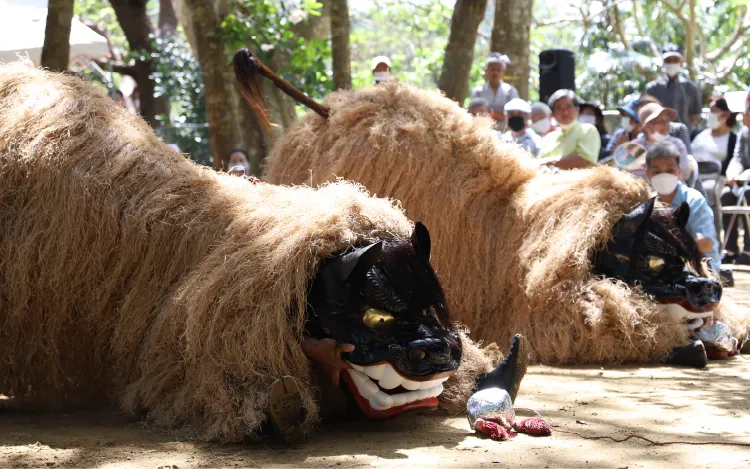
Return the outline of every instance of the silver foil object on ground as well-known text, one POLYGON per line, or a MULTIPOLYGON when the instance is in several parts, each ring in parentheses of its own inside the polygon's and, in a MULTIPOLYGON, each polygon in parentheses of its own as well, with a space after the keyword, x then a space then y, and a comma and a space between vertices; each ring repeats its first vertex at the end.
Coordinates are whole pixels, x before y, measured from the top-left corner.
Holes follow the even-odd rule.
POLYGON ((718 321, 711 324, 705 325, 698 331, 697 338, 707 344, 713 345, 715 347, 731 352, 735 346, 735 342, 731 330, 728 325, 718 321))
POLYGON ((489 388, 477 392, 470 397, 467 403, 467 416, 472 430, 477 419, 489 420, 501 424, 507 429, 511 429, 515 422, 515 413, 510 396, 505 390, 498 388, 489 388))

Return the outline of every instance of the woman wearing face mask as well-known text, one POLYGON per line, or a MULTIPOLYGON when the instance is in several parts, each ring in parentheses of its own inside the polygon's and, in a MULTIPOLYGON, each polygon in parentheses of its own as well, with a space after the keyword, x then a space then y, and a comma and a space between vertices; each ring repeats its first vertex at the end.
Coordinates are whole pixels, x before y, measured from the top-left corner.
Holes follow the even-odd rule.
POLYGON ((687 203, 690 209, 686 228, 688 232, 695 240, 700 250, 709 260, 709 267, 718 274, 721 263, 713 213, 706 200, 697 190, 689 188, 681 182, 680 152, 672 142, 662 141, 647 146, 647 153, 644 171, 647 179, 656 192, 660 201, 674 208, 678 207, 683 203, 687 203))
POLYGON ((600 136, 601 144, 599 158, 600 160, 608 155, 606 148, 608 147, 611 137, 605 126, 603 113, 600 107, 592 103, 582 103, 580 106, 579 117, 579 121, 583 123, 587 123, 595 126, 600 136))
POLYGON ((228 165, 230 174, 249 176, 250 174, 250 165, 245 151, 239 148, 234 148, 231 152, 229 156, 229 161, 228 165))
POLYGON ((719 161, 722 165, 721 175, 725 175, 728 164, 732 157, 737 140, 737 136, 732 130, 737 121, 736 115, 730 111, 726 99, 714 95, 709 102, 710 113, 707 120, 707 128, 696 135, 692 143, 693 155, 697 161, 719 161))
POLYGON ((506 142, 515 143, 521 146, 534 156, 538 155, 541 144, 541 138, 535 133, 528 129, 527 125, 531 111, 530 105, 525 101, 519 98, 515 98, 505 104, 504 110, 507 120, 508 131, 500 137, 506 142))
POLYGON ((642 126, 642 132, 633 142, 648 148, 649 145, 657 143, 668 142, 674 145, 677 149, 680 158, 679 165, 681 169, 681 181, 685 181, 690 174, 690 165, 687 156, 687 149, 680 139, 669 135, 670 122, 674 120, 677 112, 669 108, 665 108, 658 104, 654 103, 649 103, 639 109, 638 116, 642 126))

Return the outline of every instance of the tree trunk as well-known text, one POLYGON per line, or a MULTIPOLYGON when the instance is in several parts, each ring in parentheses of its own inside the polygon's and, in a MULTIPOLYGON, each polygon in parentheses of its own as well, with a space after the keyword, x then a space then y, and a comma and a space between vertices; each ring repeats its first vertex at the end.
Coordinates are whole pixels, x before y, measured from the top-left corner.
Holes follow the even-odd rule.
POLYGON ((330 0, 331 40, 334 89, 349 89, 352 87, 351 71, 351 53, 349 36, 350 34, 350 24, 347 0, 330 0))
POLYGON ((221 22, 214 0, 183 0, 182 14, 196 39, 194 52, 198 58, 205 90, 206 114, 209 126, 209 139, 215 169, 225 171, 230 151, 237 146, 244 149, 248 154, 252 172, 257 175, 266 153, 264 137, 252 112, 244 101, 236 87, 234 75, 229 63, 224 44, 220 40, 218 34, 221 22))
POLYGON ((176 33, 178 22, 177 16, 171 0, 160 0, 158 27, 160 36, 164 37, 168 35, 172 35, 176 33))
POLYGON ((688 19, 689 21, 687 29, 685 32, 685 62, 686 62, 689 74, 691 80, 695 80, 696 72, 694 65, 697 23, 696 12, 696 0, 688 0, 688 19))
POLYGON ((74 6, 74 0, 49 0, 47 14, 44 40, 41 58, 41 66, 56 71, 63 71, 67 70, 70 58, 70 36, 74 6))
POLYGON ((454 9, 451 22, 451 29, 446 48, 443 66, 438 84, 438 88, 445 93, 447 97, 456 101, 462 106, 468 92, 468 85, 478 27, 483 18, 486 6, 486 0, 457 0, 454 9))
POLYGON ((149 36, 156 32, 149 18, 146 7, 147 0, 109 0, 112 6, 132 52, 144 52, 143 56, 146 60, 137 59, 130 74, 136 80, 140 104, 140 114, 153 128, 161 124, 157 119, 157 115, 168 112, 168 102, 162 98, 158 99, 154 97, 155 84, 151 76, 154 71, 154 62, 150 58, 152 46, 149 36))
POLYGON ((528 99, 529 94, 530 60, 530 31, 532 18, 533 0, 496 0, 493 26, 490 43, 491 52, 498 52, 508 55, 511 60, 503 80, 516 87, 522 99, 528 99))

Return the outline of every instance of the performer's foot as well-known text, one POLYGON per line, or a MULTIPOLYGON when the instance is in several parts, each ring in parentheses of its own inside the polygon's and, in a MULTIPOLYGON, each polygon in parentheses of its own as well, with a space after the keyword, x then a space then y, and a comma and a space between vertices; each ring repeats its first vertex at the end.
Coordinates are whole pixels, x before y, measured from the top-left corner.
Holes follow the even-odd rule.
POLYGON ((274 382, 271 389, 269 402, 270 410, 270 420, 272 427, 278 438, 288 445, 297 445, 302 443, 304 438, 302 425, 304 418, 304 410, 301 395, 296 381, 291 376, 284 376, 274 382))
POLYGON ((476 391, 496 387, 506 390, 510 396, 512 401, 515 401, 521 382, 527 370, 528 362, 528 352, 526 339, 523 335, 518 334, 514 336, 509 353, 504 359, 492 372, 481 375, 477 378, 477 382, 476 391))
POLYGON ((698 368, 705 368, 708 364, 708 359, 705 347, 702 341, 698 340, 694 340, 690 344, 674 348, 671 353, 667 363, 676 365, 693 367, 698 368))

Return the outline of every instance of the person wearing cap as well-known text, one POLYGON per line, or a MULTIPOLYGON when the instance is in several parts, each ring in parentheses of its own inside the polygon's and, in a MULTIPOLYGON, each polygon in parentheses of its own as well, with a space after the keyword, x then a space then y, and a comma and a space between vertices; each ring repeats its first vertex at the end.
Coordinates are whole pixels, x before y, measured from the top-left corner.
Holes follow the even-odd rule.
POLYGON ((676 118, 677 113, 674 109, 662 107, 661 105, 654 103, 649 103, 639 109, 638 116, 642 126, 642 132, 633 142, 641 145, 648 150, 651 144, 666 142, 672 143, 677 149, 680 159, 679 163, 681 170, 680 176, 683 182, 690 176, 691 171, 686 147, 680 139, 669 135, 669 123, 676 118))
POLYGON ((484 72, 486 83, 473 88, 471 94, 471 98, 481 98, 487 101, 491 115, 498 122, 498 128, 503 128, 505 119, 504 110, 505 104, 511 100, 519 97, 517 89, 511 85, 503 81, 503 77, 506 69, 510 62, 509 56, 494 52, 485 60, 485 72, 484 72))
POLYGON ((554 166, 560 169, 573 169, 589 167, 595 165, 598 161, 601 145, 601 140, 598 131, 594 125, 583 123, 578 120, 579 108, 579 101, 573 90, 561 89, 552 94, 548 101, 552 113, 560 128, 544 136, 542 140, 542 148, 539 155, 543 164, 554 166))
POLYGON ((719 253, 719 245, 714 224, 714 215, 706 200, 701 193, 694 189, 687 187, 682 181, 681 156, 679 151, 672 141, 663 140, 649 145, 643 169, 646 177, 661 202, 674 208, 679 207, 684 201, 689 207, 689 216, 687 221, 686 230, 695 240, 703 256, 709 259, 709 267, 718 274, 720 270, 721 261, 719 253))
MULTIPOLYGON (((740 189, 744 181, 750 179, 750 93, 748 93, 745 103, 745 110, 742 116, 743 127, 738 134, 733 156, 728 165, 726 171, 727 186, 722 190, 721 201, 723 206, 733 206, 740 205, 740 189)), ((746 226, 744 217, 738 215, 735 220, 736 226, 729 234, 725 248, 726 252, 724 259, 727 263, 750 265, 750 226, 746 226), (744 226, 744 252, 740 252, 738 241, 738 231, 739 226, 744 226)), ((731 215, 723 215, 724 230, 727 230, 731 215)), ((746 193, 744 198, 750 201, 750 194, 746 193)))
POLYGON ((379 56, 372 59, 371 64, 371 68, 373 72, 374 80, 374 84, 378 84, 381 82, 395 78, 391 72, 391 63, 390 59, 386 56, 379 56))
POLYGON ((619 146, 627 142, 634 140, 641 132, 641 127, 636 107, 638 100, 632 100, 626 104, 617 108, 621 118, 621 128, 615 131, 611 137, 604 151, 608 155, 612 155, 619 146))
POLYGON ((507 142, 516 143, 521 146, 534 156, 538 155, 541 144, 541 138, 535 133, 528 128, 528 122, 531 112, 531 106, 525 101, 519 98, 510 100, 504 107, 504 111, 507 119, 507 125, 509 129, 505 134, 502 134, 501 139, 507 142))
POLYGON ((531 105, 531 126, 538 136, 543 137, 553 131, 557 130, 557 127, 553 125, 551 120, 552 112, 548 105, 540 102, 537 102, 531 105))
POLYGON ((695 83, 680 76, 683 60, 682 48, 674 44, 667 44, 662 51, 663 68, 665 75, 647 84, 645 93, 658 99, 664 106, 674 109, 677 113, 676 120, 686 125, 689 132, 696 123, 701 112, 702 102, 701 93, 695 83))
MULTIPOLYGON (((677 138, 681 140, 685 146, 688 154, 692 154, 691 137, 687 126, 680 122, 672 121, 669 125, 669 135, 677 138)), ((636 103, 636 113, 644 106, 651 103, 655 103, 661 106, 664 106, 657 98, 647 95, 643 95, 636 103)))
POLYGON ((601 143, 599 159, 601 159, 607 156, 605 150, 609 143, 610 138, 611 138, 604 123, 604 116, 600 106, 593 103, 580 103, 579 121, 583 123, 587 123, 595 126, 600 136, 601 143))

